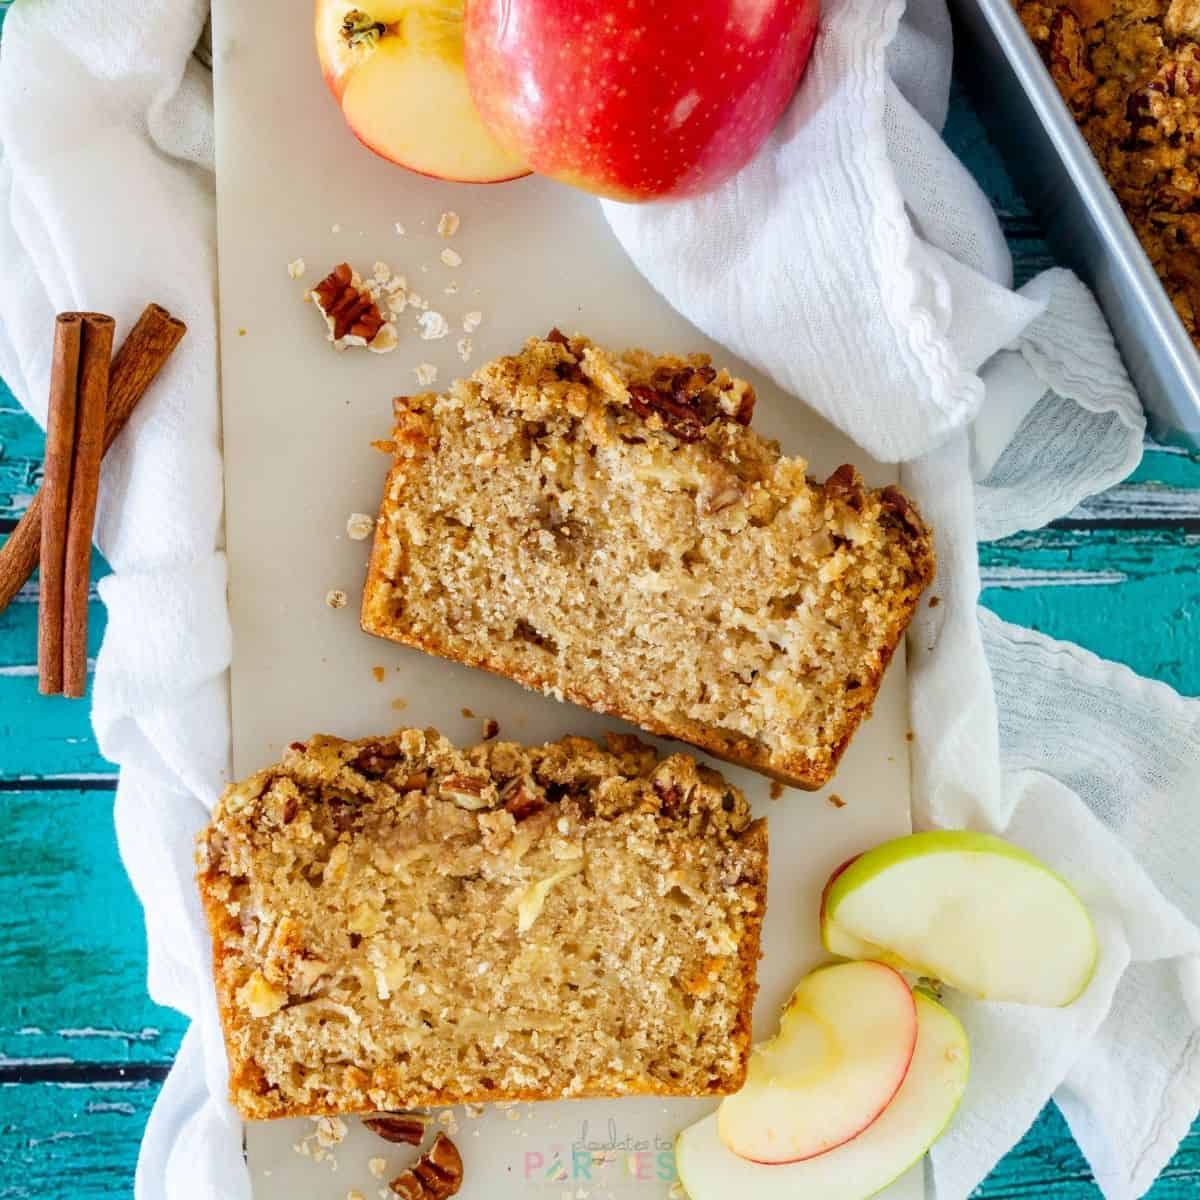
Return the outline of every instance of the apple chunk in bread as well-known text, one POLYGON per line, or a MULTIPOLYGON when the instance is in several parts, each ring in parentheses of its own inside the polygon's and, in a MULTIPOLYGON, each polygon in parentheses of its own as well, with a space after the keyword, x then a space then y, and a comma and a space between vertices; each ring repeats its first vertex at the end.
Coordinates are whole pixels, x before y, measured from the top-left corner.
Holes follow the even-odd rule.
POLYGON ((909 835, 876 847, 838 870, 825 889, 821 910, 822 938, 828 950, 850 957, 881 958, 899 968, 934 977, 976 998, 1052 1007, 1068 1005, 1085 990, 1096 964, 1097 942, 1089 913, 1069 885, 1032 855, 998 837, 967 831, 937 831, 909 835))
POLYGON ((432 177, 463 182, 497 182, 529 174, 524 163, 493 141, 476 112, 467 87, 463 58, 463 0, 369 0, 363 8, 345 0, 316 0, 315 34, 323 75, 352 131, 365 146, 386 159, 432 177))
MULTIPOLYGON (((901 1088, 879 1118, 854 1139, 829 1152, 806 1161, 781 1165, 768 1165, 747 1161, 730 1152, 719 1137, 717 1113, 684 1130, 676 1140, 676 1163, 682 1185, 692 1200, 862 1200, 874 1195, 908 1170, 941 1135, 955 1112, 967 1083, 970 1050, 959 1020, 922 992, 915 993, 917 1036, 915 1052, 901 1088)), ((830 1088, 829 1100, 837 1100, 836 1088, 830 1088)))
POLYGON ((917 1037, 916 1012, 912 993, 903 978, 891 968, 875 962, 852 962, 819 969, 798 984, 782 1014, 778 1035, 754 1049, 743 1089, 722 1103, 717 1120, 722 1143, 740 1157, 764 1164, 789 1163, 820 1155, 855 1137, 878 1117, 899 1089, 909 1068, 917 1037))

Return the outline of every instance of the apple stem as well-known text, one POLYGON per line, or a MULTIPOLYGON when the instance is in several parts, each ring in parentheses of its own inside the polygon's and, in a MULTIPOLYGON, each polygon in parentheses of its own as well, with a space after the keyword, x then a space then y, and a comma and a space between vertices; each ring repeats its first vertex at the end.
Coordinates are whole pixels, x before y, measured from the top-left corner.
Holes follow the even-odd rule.
POLYGON ((386 25, 382 22, 374 20, 368 14, 353 8, 345 16, 342 26, 342 36, 351 47, 364 46, 373 46, 386 31, 386 25))

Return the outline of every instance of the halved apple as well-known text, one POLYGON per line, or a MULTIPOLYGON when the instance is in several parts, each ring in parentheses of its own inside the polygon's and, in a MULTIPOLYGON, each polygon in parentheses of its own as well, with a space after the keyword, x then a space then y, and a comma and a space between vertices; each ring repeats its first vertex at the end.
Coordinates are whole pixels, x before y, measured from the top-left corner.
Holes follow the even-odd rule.
POLYGON ((934 977, 976 998, 1052 1007, 1068 1005, 1084 991, 1093 973, 1098 952, 1095 931, 1086 909, 1069 885, 1031 854, 997 837, 968 831, 937 831, 910 835, 879 846, 839 869, 828 883, 821 905, 822 938, 828 950, 848 957, 882 959, 899 968, 934 977))
POLYGON ((743 1090, 723 1100, 717 1118, 722 1144, 742 1158, 765 1164, 789 1163, 820 1155, 855 1137, 878 1117, 900 1088, 911 1063, 917 1035, 915 1000, 906 982, 896 971, 877 962, 850 962, 818 969, 799 983, 783 1012, 778 1035, 753 1049, 743 1090))
POLYGON ((323 75, 352 131, 364 145, 384 158, 429 176, 461 182, 500 182, 530 173, 524 163, 493 140, 478 116, 468 90, 463 59, 463 0, 365 0, 366 8, 344 0, 316 0, 315 34, 323 75))
MULTIPOLYGON (((865 1200, 887 1186, 917 1162, 948 1125, 965 1089, 969 1068, 969 1049, 965 1033, 958 1019, 920 990, 914 995, 918 1030, 915 1054, 900 1090, 879 1118, 852 1140, 823 1155, 801 1162, 783 1165, 766 1165, 741 1159, 726 1148, 719 1135, 717 1113, 684 1130, 676 1140, 676 1164, 681 1183, 692 1200, 865 1200)), ((836 1090, 831 1088, 830 1099, 836 1099, 836 1090)))

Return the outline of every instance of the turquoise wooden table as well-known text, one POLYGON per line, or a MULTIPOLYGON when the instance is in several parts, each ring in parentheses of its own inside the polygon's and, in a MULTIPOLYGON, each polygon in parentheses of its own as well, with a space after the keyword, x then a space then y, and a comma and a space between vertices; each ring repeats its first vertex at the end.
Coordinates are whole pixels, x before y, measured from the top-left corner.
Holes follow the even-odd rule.
MULTIPOLYGON (((151 1004, 146 994, 142 916, 119 862, 112 826, 113 768, 96 751, 85 704, 37 696, 35 665, 36 593, 28 586, 0 619, 0 1200, 28 1197, 112 1198, 130 1194, 140 1134, 184 1029, 178 1014, 151 1004)), ((985 602, 1001 616, 1076 642, 1192 694, 1200 692, 1200 454, 1148 446, 1144 462, 1128 480, 1041 532, 981 547, 985 602)), ((1050 1107, 976 1194, 994 1200, 1083 1200, 1100 1195, 1055 1109, 1050 1107)), ((947 135, 995 202, 1014 250, 1019 282, 1052 263, 1036 222, 1016 195, 967 103, 956 94, 947 135)), ((0 383, 0 534, 10 531, 39 483, 42 435, 0 383)), ((1200 1195, 1200 1122, 1150 1195, 1156 1200, 1192 1200, 1200 1195)), ((103 608, 92 601, 93 654, 103 629, 103 608)))

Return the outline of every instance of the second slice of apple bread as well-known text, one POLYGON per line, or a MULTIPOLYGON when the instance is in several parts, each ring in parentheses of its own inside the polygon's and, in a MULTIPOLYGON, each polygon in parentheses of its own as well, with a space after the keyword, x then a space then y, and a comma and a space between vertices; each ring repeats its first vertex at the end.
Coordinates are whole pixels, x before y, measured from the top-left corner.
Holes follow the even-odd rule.
POLYGON ((631 720, 651 732, 683 739, 720 756, 810 789, 826 783, 855 729, 871 709, 881 677, 934 570, 931 534, 898 489, 869 490, 853 467, 843 466, 822 485, 807 477, 805 464, 749 428, 755 393, 702 355, 657 357, 638 350, 617 354, 555 332, 455 383, 447 394, 403 397, 396 401, 395 460, 386 485, 361 612, 366 631, 504 675, 546 693, 631 720))
POLYGON ((460 751, 434 731, 412 729, 358 743, 318 736, 292 746, 283 761, 227 789, 199 843, 200 887, 212 934, 216 988, 229 1059, 231 1099, 246 1118, 328 1114, 483 1101, 638 1094, 707 1095, 734 1092, 744 1081, 766 890, 766 822, 752 820, 745 798, 715 772, 680 754, 664 759, 633 737, 613 737, 606 749, 580 737, 532 748, 494 741, 460 751))

